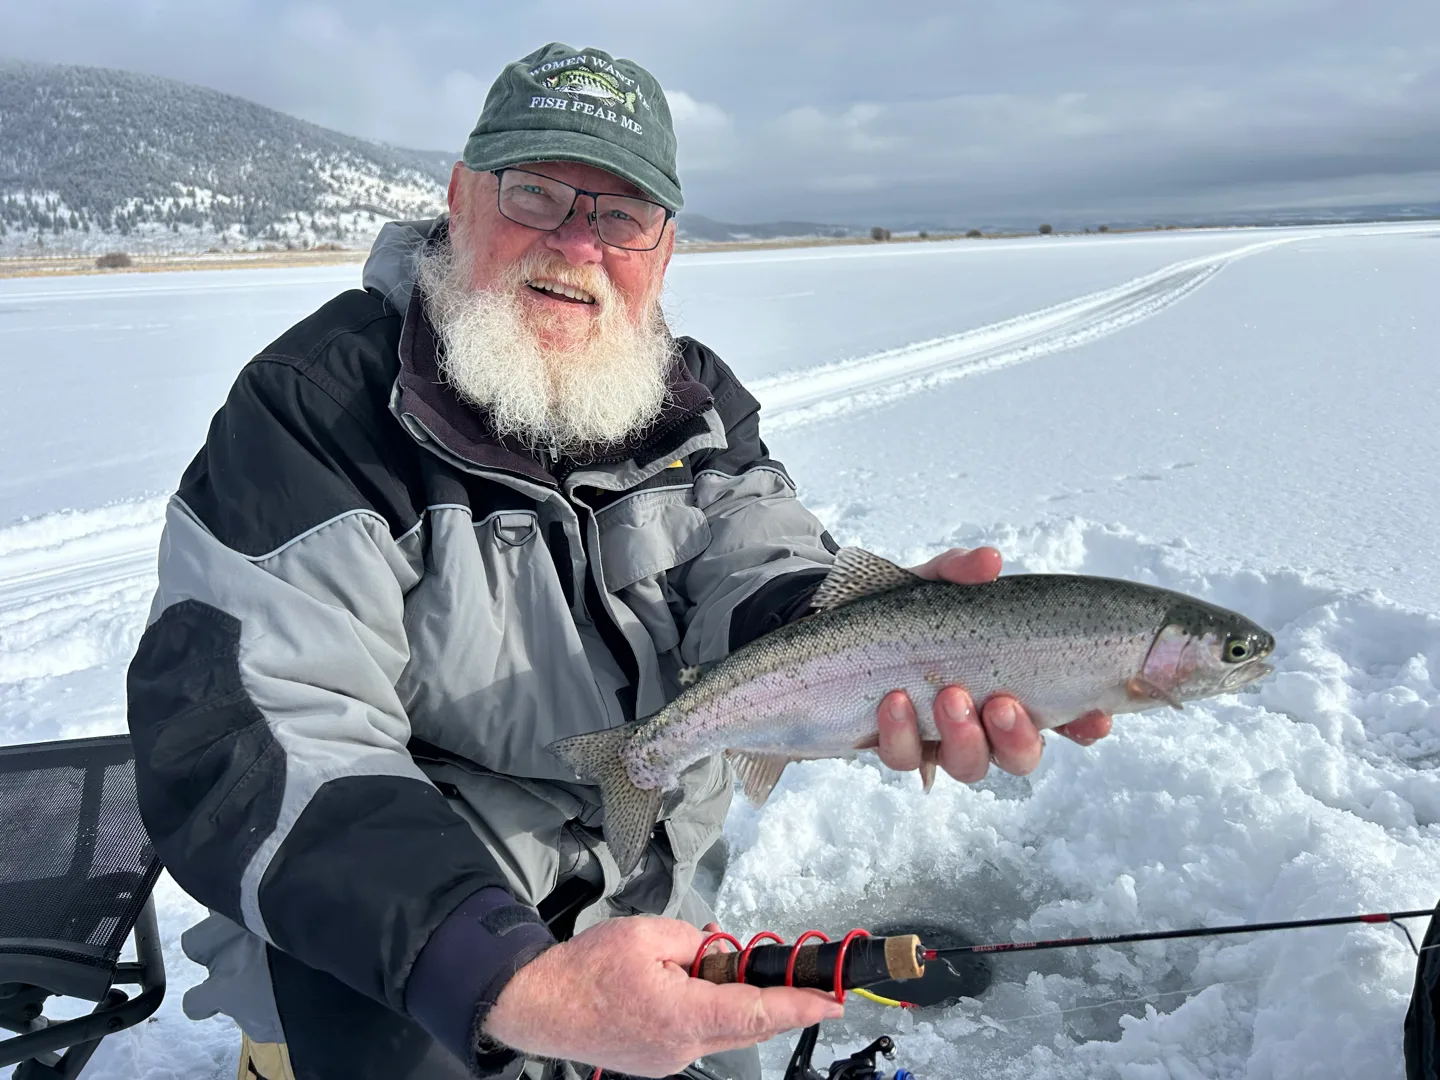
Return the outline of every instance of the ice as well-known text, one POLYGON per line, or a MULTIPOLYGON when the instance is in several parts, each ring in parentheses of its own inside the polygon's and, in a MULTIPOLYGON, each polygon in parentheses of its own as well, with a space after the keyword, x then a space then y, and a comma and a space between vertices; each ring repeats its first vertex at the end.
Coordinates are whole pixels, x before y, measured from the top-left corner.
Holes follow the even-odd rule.
MULTIPOLYGON (((1182 590, 1245 612, 1276 633, 1275 676, 1234 696, 1117 720, 1115 735, 1087 749, 1052 737, 1038 772, 965 786, 942 777, 933 793, 869 760, 792 765, 762 810, 739 801, 726 827, 733 859, 719 899, 722 923, 735 934, 943 921, 979 940, 1015 940, 1428 907, 1440 891, 1440 378, 1432 344, 1440 337, 1440 225, 1407 225, 850 247, 676 257, 667 302, 678 327, 713 345, 766 403, 768 441, 837 538, 912 563, 952 545, 995 544, 1012 570, 1113 575, 1182 590)), ((358 266, 0 282, 0 342, 11 385, 0 440, 0 741, 21 742, 124 730, 123 674, 147 613, 161 508, 240 364, 288 325, 358 279, 358 266)), ((856 1000, 822 1038, 821 1060, 894 1032, 901 1063, 920 1077, 1013 1080, 1283 1080, 1332 1077, 1401 1080, 1400 1030, 1415 960, 1396 927, 1361 926, 999 956, 991 989, 950 1009, 903 1012, 856 1000)), ((179 952, 178 937, 199 909, 165 876, 156 890, 171 988, 155 1022, 105 1041, 87 1077, 232 1075, 238 1036, 224 1017, 193 1025, 179 1013, 180 995, 200 974, 179 952)), ((772 1074, 789 1056, 788 1037, 763 1048, 772 1074)))

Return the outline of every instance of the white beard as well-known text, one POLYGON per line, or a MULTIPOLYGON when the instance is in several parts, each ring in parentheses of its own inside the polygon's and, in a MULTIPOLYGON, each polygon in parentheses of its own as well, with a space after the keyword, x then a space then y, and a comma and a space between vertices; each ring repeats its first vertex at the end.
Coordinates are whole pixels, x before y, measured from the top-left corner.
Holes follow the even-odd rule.
POLYGON ((604 271, 595 266, 575 267, 559 257, 536 252, 519 261, 494 287, 478 292, 470 285, 469 257, 455 250, 453 240, 422 252, 417 265, 417 281, 441 345, 440 373, 466 401, 485 409, 498 435, 513 437, 530 449, 544 448, 581 456, 587 448, 618 444, 655 421, 665 403, 674 346, 656 301, 640 326, 630 321, 619 293, 604 271), (581 288, 596 298, 597 314, 589 337, 569 347, 555 348, 541 343, 545 320, 523 303, 520 291, 538 277, 581 288))

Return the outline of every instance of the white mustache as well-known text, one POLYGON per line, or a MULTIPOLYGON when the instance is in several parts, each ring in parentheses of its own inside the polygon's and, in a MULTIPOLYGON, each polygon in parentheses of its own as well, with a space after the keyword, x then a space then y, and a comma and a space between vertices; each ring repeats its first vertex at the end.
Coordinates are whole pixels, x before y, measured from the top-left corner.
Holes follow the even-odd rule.
POLYGON ((600 267, 575 267, 538 251, 523 259, 487 289, 478 292, 469 286, 468 260, 447 244, 424 252, 417 263, 417 280, 441 345, 440 372, 468 402, 484 407, 498 433, 514 438, 532 449, 551 449, 575 455, 587 447, 618 444, 653 421, 665 403, 673 343, 656 304, 639 326, 632 322, 618 289, 600 267), (549 319, 524 301, 520 290, 536 279, 556 281, 595 297, 593 316, 587 338, 564 348, 541 346, 541 333, 549 319))

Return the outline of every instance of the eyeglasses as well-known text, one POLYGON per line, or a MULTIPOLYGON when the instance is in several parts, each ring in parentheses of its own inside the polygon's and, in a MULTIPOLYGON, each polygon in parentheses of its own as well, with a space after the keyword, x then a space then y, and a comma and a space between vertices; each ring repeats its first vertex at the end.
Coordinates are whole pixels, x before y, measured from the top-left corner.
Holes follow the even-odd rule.
POLYGON ((641 198, 581 189, 541 174, 513 168, 492 170, 498 181, 497 202, 499 212, 507 219, 523 226, 542 231, 555 231, 571 219, 579 196, 590 196, 594 201, 594 208, 586 217, 588 223, 596 227, 600 240, 608 246, 631 251, 653 250, 659 244, 666 224, 675 213, 658 203, 641 198))

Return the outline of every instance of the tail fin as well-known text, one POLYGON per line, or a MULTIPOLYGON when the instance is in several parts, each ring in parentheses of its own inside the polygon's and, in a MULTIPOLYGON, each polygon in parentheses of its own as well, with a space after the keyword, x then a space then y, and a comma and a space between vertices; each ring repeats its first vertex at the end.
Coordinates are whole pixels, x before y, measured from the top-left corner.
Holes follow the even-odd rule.
POLYGON ((598 732, 570 737, 551 744, 547 749, 583 778, 599 784, 605 812, 604 832, 606 840, 622 874, 628 874, 638 862, 646 847, 659 816, 663 789, 646 790, 634 785, 619 754, 631 734, 628 728, 614 728, 598 732))

